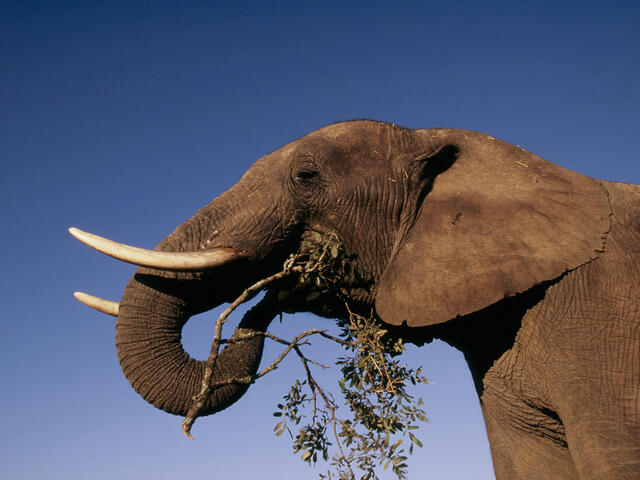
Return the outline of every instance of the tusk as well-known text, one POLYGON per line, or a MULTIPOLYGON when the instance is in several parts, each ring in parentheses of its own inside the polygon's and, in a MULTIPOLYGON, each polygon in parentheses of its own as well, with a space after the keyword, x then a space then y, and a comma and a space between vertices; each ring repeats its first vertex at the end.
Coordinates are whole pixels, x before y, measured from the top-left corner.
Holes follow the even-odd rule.
POLYGON ((90 295, 83 292, 76 291, 78 292, 74 292, 74 297, 82 303, 100 312, 113 316, 117 317, 119 312, 119 304, 115 302, 90 295))
POLYGON ((164 270, 177 271, 201 271, 218 267, 242 256, 239 252, 232 249, 223 247, 195 252, 162 252, 134 247, 112 241, 102 237, 85 232, 76 228, 72 227, 68 230, 74 237, 89 246, 109 256, 132 264, 164 270))

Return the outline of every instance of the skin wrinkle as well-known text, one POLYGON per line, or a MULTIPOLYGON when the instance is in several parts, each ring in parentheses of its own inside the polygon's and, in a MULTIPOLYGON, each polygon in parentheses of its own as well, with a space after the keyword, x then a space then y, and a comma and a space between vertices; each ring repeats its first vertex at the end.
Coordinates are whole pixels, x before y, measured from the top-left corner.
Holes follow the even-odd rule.
MULTIPOLYGON (((339 215, 339 220, 326 219, 328 228, 332 230, 338 231, 342 230, 343 235, 342 239, 348 251, 352 252, 356 251, 357 242, 354 233, 358 231, 362 221, 362 218, 356 206, 360 205, 362 201, 361 196, 361 189, 357 187, 346 190, 346 196, 347 200, 343 207, 343 212, 339 212, 334 206, 331 210, 331 213, 339 215), (344 225, 353 225, 353 228, 346 230, 338 228, 344 225)), ((361 255, 360 260, 365 260, 361 255)))
POLYGON ((359 259, 359 268, 375 279, 380 273, 385 253, 377 253, 381 248, 390 248, 385 245, 381 247, 377 240, 379 238, 387 238, 385 232, 389 230, 379 213, 381 209, 377 203, 373 203, 370 195, 366 193, 373 189, 377 190, 378 186, 371 186, 368 180, 361 180, 365 183, 350 184, 345 182, 339 177, 332 180, 335 185, 334 190, 343 192, 333 205, 319 204, 318 210, 328 209, 323 221, 327 224, 329 230, 343 230, 343 240, 347 249, 351 251, 358 251, 353 246, 360 245, 366 245, 365 250, 360 250, 359 259), (359 238, 350 236, 350 232, 358 232, 359 238), (344 225, 355 225, 348 230, 344 230, 344 225))
MULTIPOLYGON (((195 379, 197 367, 193 368, 189 368, 188 362, 180 362, 175 370, 175 374, 176 382, 187 385, 192 385, 195 379)), ((173 396, 169 394, 170 408, 176 410, 180 406, 176 404, 177 398, 172 398, 173 396)), ((187 390, 192 391, 195 389, 192 387, 187 390)), ((204 371, 200 374, 203 375, 204 371)))
POLYGON ((386 222, 387 218, 379 213, 386 211, 384 207, 380 207, 373 201, 372 196, 364 192, 373 191, 380 191, 382 194, 382 202, 385 203, 388 193, 384 185, 366 185, 355 189, 356 197, 352 204, 361 207, 357 209, 353 221, 355 226, 352 231, 361 232, 362 240, 357 241, 356 245, 361 243, 367 246, 360 261, 361 264, 374 280, 378 278, 381 273, 383 264, 388 256, 386 252, 389 246, 378 242, 379 237, 385 238, 384 233, 390 230, 386 222))
MULTIPOLYGON (((500 444, 510 444, 511 440, 508 435, 506 430, 498 419, 490 423, 493 427, 493 433, 500 444)), ((505 478, 514 477, 511 473, 516 471, 516 467, 513 461, 515 457, 508 457, 505 459, 501 458, 500 466, 505 474, 506 472, 505 478)), ((489 425, 489 420, 493 418, 493 415, 491 411, 486 411, 485 416, 486 421, 489 425)), ((492 456, 495 458, 499 454, 492 451, 492 456)))
POLYGON ((152 347, 146 344, 140 345, 140 349, 137 353, 133 353, 129 358, 123 358, 122 361, 125 362, 128 360, 135 364, 126 371, 133 377, 142 378, 147 370, 152 370, 157 360, 169 354, 172 354, 175 349, 171 349, 164 345, 152 347), (140 356, 144 357, 144 360, 138 360, 140 356))
POLYGON ((382 211, 374 216, 378 219, 379 224, 378 231, 384 233, 380 236, 386 240, 382 244, 377 256, 380 260, 376 274, 376 281, 382 273, 382 266, 387 263, 391 253, 393 242, 388 240, 389 233, 397 230, 397 225, 395 225, 395 219, 396 215, 395 208, 395 182, 385 182, 382 178, 378 181, 383 184, 379 187, 383 194, 382 202, 383 206, 382 211), (391 212, 391 214, 384 215, 382 212, 391 212))
POLYGON ((154 357, 149 357, 147 361, 140 360, 141 364, 140 367, 135 369, 130 375, 133 380, 132 385, 143 397, 156 398, 150 395, 151 391, 157 384, 156 382, 161 374, 154 366, 156 361, 162 361, 161 356, 156 356, 154 357))
MULTIPOLYGON (((401 231, 400 224, 400 217, 403 203, 398 201, 401 197, 399 190, 400 185, 398 181, 384 181, 384 179, 377 180, 382 184, 379 188, 383 193, 383 203, 387 208, 384 207, 380 209, 383 212, 391 212, 391 215, 375 215, 379 220, 384 219, 386 223, 380 228, 386 232, 396 232, 396 236, 401 231)), ((388 262, 395 243, 395 238, 390 241, 384 243, 384 250, 380 255, 381 261, 379 267, 379 274, 381 274, 384 267, 388 262)))
POLYGON ((360 213, 359 215, 359 210, 355 209, 355 206, 358 205, 358 206, 362 204, 361 191, 357 186, 354 190, 354 198, 352 211, 356 213, 352 215, 353 225, 352 230, 355 232, 360 231, 361 227, 362 217, 360 213))
MULTIPOLYGON (((361 189, 358 189, 360 197, 359 200, 359 205, 363 205, 362 214, 359 216, 361 220, 356 222, 366 233, 366 235, 370 240, 364 243, 373 254, 363 256, 362 263, 364 263, 366 269, 375 279, 376 269, 376 263, 372 258, 379 258, 377 237, 378 239, 377 231, 379 231, 377 223, 377 217, 374 215, 370 215, 372 208, 372 200, 370 196, 366 194, 366 186, 361 189)), ((356 231, 360 231, 360 228, 356 228, 356 231)), ((356 212, 362 211, 359 208, 356 212)))
POLYGON ((151 388, 147 392, 147 396, 154 398, 162 398, 167 394, 166 389, 162 383, 165 382, 169 384, 176 384, 177 379, 179 378, 177 368, 180 364, 184 365, 188 362, 179 362, 176 358, 177 350, 181 350, 181 346, 167 351, 163 354, 154 359, 157 363, 162 363, 162 357, 166 357, 168 361, 165 363, 172 366, 168 368, 169 374, 168 375, 160 371, 155 371, 153 375, 155 377, 162 377, 163 382, 157 382, 155 386, 151 384, 151 388))
MULTIPOLYGON (((169 325, 159 328, 155 327, 153 318, 141 317, 141 324, 128 329, 127 337, 134 335, 143 340, 135 344, 127 345, 117 342, 123 368, 132 385, 148 400, 153 401, 158 407, 178 414, 191 400, 191 396, 195 394, 200 385, 200 379, 203 372, 202 363, 189 358, 181 345, 179 331, 169 325), (175 392, 167 389, 167 385, 177 384, 184 376, 189 377, 190 383, 175 392), (170 343, 161 343, 164 337, 173 338, 170 343), (165 368, 159 369, 158 364, 163 364, 165 368)), ((242 394, 246 387, 226 386, 215 393, 209 410, 214 410, 228 406, 238 394, 242 394)), ((226 349, 221 353, 219 367, 214 374, 215 378, 223 378, 234 373, 230 365, 226 365, 223 359, 230 350, 226 349)), ((156 303, 156 310, 171 315, 176 307, 168 308, 156 303)), ((120 339, 123 334, 122 325, 118 325, 120 339)), ((140 314, 144 315, 144 309, 134 309, 140 314)), ((128 308, 127 301, 123 301, 124 309, 128 308)), ((183 320, 176 319, 175 322, 183 324, 183 320)))
MULTIPOLYGON (((524 396, 546 408, 550 408, 554 402, 551 397, 550 386, 554 384, 557 380, 553 378, 552 358, 548 352, 553 349, 546 348, 549 342, 553 342, 553 332, 540 332, 538 325, 546 325, 554 330, 558 327, 556 319, 564 314, 558 312, 552 313, 546 307, 553 304, 545 298, 532 312, 531 316, 526 316, 521 330, 516 339, 516 351, 531 352, 536 352, 536 358, 527 363, 527 355, 519 364, 521 369, 534 362, 540 366, 532 375, 525 375, 523 371, 515 374, 512 378, 521 379, 527 379, 531 377, 542 379, 549 377, 549 381, 541 383, 541 388, 535 389, 537 400, 528 393, 531 389, 519 385, 516 391, 521 391, 524 396)), ((556 352, 563 350, 560 345, 554 345, 556 352)), ((554 305, 562 305, 562 302, 558 302, 554 305)), ((569 362, 569 358, 565 358, 564 362, 569 362)))
MULTIPOLYGON (((570 335, 573 339, 590 338, 594 335, 598 337, 610 337, 613 330, 613 322, 594 322, 593 319, 605 317, 609 309, 600 299, 588 299, 587 291, 605 291, 607 289, 587 284, 584 276, 586 272, 602 265, 603 260, 596 260, 569 274, 567 278, 571 281, 572 289, 555 289, 551 292, 557 298, 545 300, 544 305, 548 307, 552 305, 556 308, 551 312, 541 311, 547 319, 553 318, 554 322, 538 321, 538 325, 545 325, 547 331, 540 332, 547 342, 551 341, 555 348, 556 362, 561 364, 570 371, 578 371, 581 362, 573 357, 579 350, 567 350, 571 342, 563 341, 559 334, 570 335), (568 325, 564 319, 573 319, 568 325), (596 308, 588 307, 590 301, 596 308)), ((592 402, 612 403, 604 392, 611 391, 614 386, 612 371, 606 364, 601 362, 596 377, 585 379, 583 374, 577 373, 555 381, 560 385, 568 383, 582 386, 586 379, 592 388, 587 389, 592 402), (594 392, 603 392, 594 397, 594 392)), ((582 355, 605 359, 604 352, 609 351, 614 352, 613 358, 614 364, 626 350, 606 349, 601 352, 593 349, 585 348, 583 341, 574 348, 579 348, 582 355)), ((617 284, 614 278, 606 281, 610 289, 617 284)), ((622 344, 629 347, 634 343, 627 338, 622 344)), ((590 422, 575 423, 572 429, 582 429, 581 424, 590 422)), ((611 338, 612 345, 621 343, 616 339, 611 338)), ((561 401, 565 398, 561 393, 555 401, 561 401)), ((618 369, 625 371, 624 366, 620 365, 618 369)), ((591 278, 603 278, 592 274, 591 278)), ((627 311, 623 308, 622 315, 627 311)), ((564 412, 565 417, 570 412, 564 412)))
POLYGON ((555 478, 562 479, 571 478, 575 476, 571 461, 564 448, 564 440, 560 425, 553 421, 549 421, 547 416, 533 413, 536 409, 518 402, 511 392, 507 383, 492 382, 488 391, 483 396, 484 411, 489 433, 495 438, 498 445, 508 445, 517 450, 514 455, 504 456, 491 445, 498 478, 519 478, 521 472, 530 472, 524 478, 555 478), (556 470, 552 472, 546 471, 536 472, 544 462, 548 462, 550 456, 555 459, 556 470), (527 465, 522 459, 526 460, 531 458, 536 458, 536 465, 527 465), (547 430, 539 430, 535 428, 538 423, 547 430), (524 449, 529 455, 524 456, 518 455, 524 449), (556 446, 550 449, 546 442, 551 442, 556 446), (488 398, 491 399, 491 407, 487 406, 488 398), (532 456, 530 452, 537 452, 537 456, 532 456), (499 404, 501 410, 495 410, 499 404), (521 443, 524 437, 527 442, 521 443), (498 416, 493 415, 499 412, 498 416))
MULTIPOLYGON (((267 251, 272 248, 271 246, 275 237, 274 234, 275 230, 281 226, 279 221, 268 230, 265 228, 260 229, 266 231, 266 235, 262 236, 263 240, 258 243, 257 251, 267 251)), ((256 226, 260 225, 261 221, 266 218, 277 218, 274 214, 278 209, 275 207, 268 210, 264 210, 254 215, 251 222, 247 225, 254 225, 256 226)), ((243 236, 248 235, 258 229, 247 226, 247 228, 239 230, 239 236, 243 236)))

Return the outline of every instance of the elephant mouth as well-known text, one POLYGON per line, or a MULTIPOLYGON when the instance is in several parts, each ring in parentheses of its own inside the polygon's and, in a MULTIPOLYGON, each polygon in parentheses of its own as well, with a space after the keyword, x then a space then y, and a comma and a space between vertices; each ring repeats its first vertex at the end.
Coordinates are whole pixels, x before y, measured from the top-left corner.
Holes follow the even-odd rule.
MULTIPOLYGON (((200 305, 195 313, 200 313, 213 308, 226 301, 231 302, 243 289, 260 279, 253 275, 248 275, 248 258, 244 253, 228 247, 219 247, 193 252, 177 252, 150 250, 124 244, 71 227, 69 231, 74 237, 91 248, 121 261, 142 267, 135 275, 141 282, 163 293, 174 295, 176 282, 193 283, 189 280, 206 280, 216 276, 226 278, 225 282, 217 281, 215 287, 218 293, 206 302, 206 306, 200 305)), ((78 291, 74 293, 75 298, 89 307, 106 314, 117 317, 120 310, 119 303, 78 291)), ((191 295, 194 304, 202 303, 203 294, 191 295)), ((192 286, 188 289, 180 289, 193 292, 202 290, 192 286)), ((211 280, 200 283, 212 285, 211 280)), ((310 298, 319 295, 312 293, 310 298)))

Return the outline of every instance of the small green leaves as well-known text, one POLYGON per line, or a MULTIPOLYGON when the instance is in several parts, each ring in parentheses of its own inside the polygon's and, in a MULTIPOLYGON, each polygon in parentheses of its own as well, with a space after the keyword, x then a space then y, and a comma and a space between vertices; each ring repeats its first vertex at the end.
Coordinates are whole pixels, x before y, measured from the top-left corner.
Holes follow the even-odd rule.
POLYGON ((410 432, 408 432, 408 435, 413 443, 419 447, 422 448, 423 446, 419 439, 414 435, 410 432))
POLYGON ((402 442, 402 439, 399 439, 390 447, 388 455, 391 457, 397 448, 398 447, 399 447, 402 442))
POLYGON ((283 434, 286 428, 286 424, 284 421, 280 421, 274 428, 274 432, 276 433, 276 436, 279 436, 283 434))

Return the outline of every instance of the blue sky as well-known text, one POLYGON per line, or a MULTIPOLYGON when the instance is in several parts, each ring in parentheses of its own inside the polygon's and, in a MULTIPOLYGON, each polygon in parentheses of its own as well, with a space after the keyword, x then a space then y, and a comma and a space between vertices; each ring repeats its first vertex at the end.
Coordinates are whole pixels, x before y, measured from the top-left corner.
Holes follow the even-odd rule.
MULTIPOLYGON (((114 343, 114 321, 74 301, 72 291, 81 290, 117 300, 134 269, 91 251, 67 235, 69 225, 150 249, 200 207, 231 186, 256 159, 313 130, 341 119, 373 118, 411 127, 455 127, 482 131, 525 148, 549 160, 587 175, 640 184, 640 4, 636 1, 501 1, 489 2, 435 1, 271 2, 117 2, 1 2, 0 7, 0 219, 3 226, 0 289, 3 310, 0 343, 1 410, 5 413, 0 435, 0 477, 8 479, 219 478, 314 478, 314 471, 292 455, 287 440, 272 433, 274 407, 302 369, 294 359, 253 387, 239 403, 218 415, 201 420, 194 426, 195 442, 183 438, 179 419, 147 405, 129 386, 118 365, 114 343)), ((410 478, 494 478, 477 397, 461 354, 440 342, 408 351, 408 361, 421 365, 433 383, 416 392, 424 398, 430 422, 419 431, 425 447, 411 457, 410 478)), ((208 351, 213 314, 197 316, 184 330, 186 349, 201 359, 208 351)), ((306 315, 287 316, 275 331, 290 338, 309 326, 332 324, 306 315)), ((330 362, 337 351, 317 341, 311 357, 330 362)), ((270 346, 266 353, 272 359, 278 351, 270 346)))

